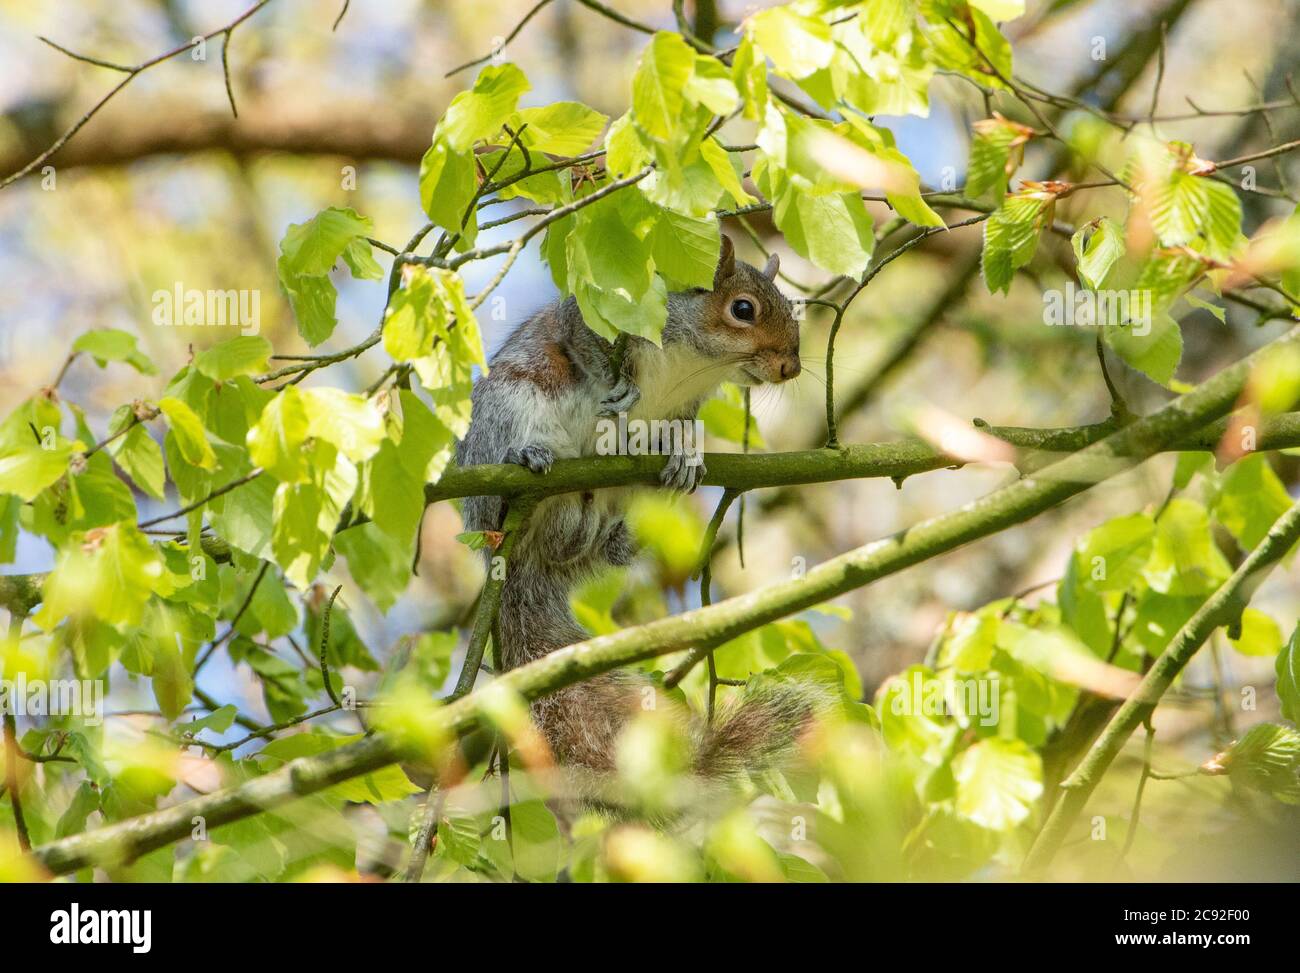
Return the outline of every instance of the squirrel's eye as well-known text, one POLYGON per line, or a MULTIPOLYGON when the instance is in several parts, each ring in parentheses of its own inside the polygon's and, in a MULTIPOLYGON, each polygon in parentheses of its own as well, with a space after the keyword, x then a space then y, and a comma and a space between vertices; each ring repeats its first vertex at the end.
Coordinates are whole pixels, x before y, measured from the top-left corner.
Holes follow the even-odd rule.
POLYGON ((734 300, 731 304, 730 309, 732 314, 737 320, 751 322, 754 320, 756 311, 754 303, 747 299, 742 298, 734 300))

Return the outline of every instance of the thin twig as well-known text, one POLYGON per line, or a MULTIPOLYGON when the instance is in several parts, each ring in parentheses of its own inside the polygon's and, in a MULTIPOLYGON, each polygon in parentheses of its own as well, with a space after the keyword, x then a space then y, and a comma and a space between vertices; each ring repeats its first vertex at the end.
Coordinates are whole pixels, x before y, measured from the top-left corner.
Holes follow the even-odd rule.
POLYGON ((553 0, 540 0, 526 13, 523 18, 493 50, 482 56, 466 62, 450 70, 444 74, 444 78, 448 78, 460 72, 488 61, 502 52, 508 44, 512 42, 533 17, 553 0))
POLYGON ((257 574, 245 597, 234 615, 227 630, 221 637, 210 644, 207 650, 197 661, 193 671, 195 675, 202 669, 214 652, 236 632, 238 624, 249 608, 259 585, 270 567, 270 561, 263 561, 257 574))
POLYGON ((331 30, 336 31, 349 9, 350 4, 350 0, 344 0, 340 11, 333 23, 331 30))
POLYGON ((238 112, 234 94, 229 64, 229 47, 233 32, 233 28, 224 32, 221 53, 221 60, 225 87, 233 117, 238 118, 238 112))
POLYGON ((37 169, 56 153, 118 93, 143 72, 156 65, 192 49, 199 44, 231 31, 268 4, 272 0, 259 0, 230 23, 134 66, 128 67, 77 55, 44 38, 47 44, 78 60, 104 67, 124 72, 123 79, 98 100, 92 107, 68 127, 51 145, 18 171, 0 180, 1 190, 37 169))
POLYGON ((201 508, 213 500, 259 477, 264 472, 260 467, 256 467, 249 473, 214 490, 204 498, 188 505, 174 512, 138 523, 137 528, 143 529, 155 526, 160 523, 183 516, 201 508))
POLYGON ((332 611, 334 603, 342 589, 341 583, 333 591, 323 609, 321 634, 319 649, 319 658, 320 668, 327 694, 335 707, 341 707, 341 703, 332 685, 327 654, 328 651, 332 611))

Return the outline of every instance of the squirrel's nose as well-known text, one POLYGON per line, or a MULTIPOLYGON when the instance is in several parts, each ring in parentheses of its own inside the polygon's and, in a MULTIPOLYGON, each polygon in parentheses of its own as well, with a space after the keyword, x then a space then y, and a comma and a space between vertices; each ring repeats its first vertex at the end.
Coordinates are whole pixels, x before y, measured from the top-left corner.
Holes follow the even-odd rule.
POLYGON ((801 371, 801 364, 800 360, 796 355, 783 361, 780 370, 780 374, 783 381, 791 379, 799 375, 801 371))

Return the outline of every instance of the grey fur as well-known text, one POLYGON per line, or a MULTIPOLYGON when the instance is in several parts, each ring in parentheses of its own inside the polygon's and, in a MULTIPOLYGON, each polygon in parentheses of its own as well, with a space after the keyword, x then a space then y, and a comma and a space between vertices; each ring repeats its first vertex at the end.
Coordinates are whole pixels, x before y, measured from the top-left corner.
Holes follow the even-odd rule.
MULTIPOLYGON (((631 419, 694 419, 700 405, 726 380, 752 385, 798 375, 798 326, 789 303, 764 272, 736 260, 725 236, 713 289, 670 293, 661 347, 632 336, 619 375, 613 375, 612 345, 587 327, 574 297, 554 303, 527 320, 508 337, 473 391, 472 423, 456 454, 459 465, 515 462, 543 476, 555 459, 595 455, 598 419, 625 411, 631 419), (758 307, 754 322, 738 321, 729 310, 742 296, 758 307)), ((604 566, 629 564, 636 550, 623 516, 621 491, 604 490, 546 498, 534 512, 528 531, 516 543, 503 588, 498 627, 503 666, 513 668, 589 636, 571 615, 569 592, 604 566)), ((541 700, 533 712, 561 762, 605 772, 612 767, 614 742, 638 695, 628 676, 608 674, 541 700)), ((789 728, 807 717, 764 700, 734 727, 747 742, 736 753, 762 750, 753 743, 754 719, 787 724, 776 736, 791 736, 789 728)), ((500 529, 505 514, 499 497, 471 497, 464 504, 465 528, 472 531, 500 529)), ((668 456, 660 479, 671 488, 691 493, 705 474, 702 464, 690 465, 681 454, 668 456)), ((700 740, 701 767, 716 772, 735 765, 722 755, 724 733, 715 746, 700 740)))

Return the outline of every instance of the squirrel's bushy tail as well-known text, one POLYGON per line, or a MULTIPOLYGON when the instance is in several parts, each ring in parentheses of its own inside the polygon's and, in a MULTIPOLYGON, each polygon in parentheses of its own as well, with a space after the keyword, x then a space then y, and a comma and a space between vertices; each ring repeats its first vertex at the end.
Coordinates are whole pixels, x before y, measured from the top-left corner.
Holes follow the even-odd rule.
POLYGON ((793 754, 799 737, 816 717, 827 709, 831 701, 826 691, 818 685, 792 680, 774 680, 748 687, 740 698, 722 706, 716 714, 712 725, 697 730, 694 763, 696 773, 705 778, 724 779, 739 775, 746 770, 782 761, 793 754))
MULTIPOLYGON (((725 780, 761 766, 781 761, 793 753, 799 736, 830 702, 827 692, 819 686, 792 680, 772 680, 746 689, 742 696, 722 704, 710 725, 690 726, 695 774, 710 780, 725 780)), ((613 771, 618 737, 627 722, 641 711, 649 683, 633 674, 613 671, 565 688, 533 703, 533 716, 560 764, 600 772, 613 771)), ((574 581, 560 566, 533 563, 526 572, 511 570, 503 587, 498 626, 506 668, 512 668, 590 636, 572 616, 567 594, 574 581)), ((665 706, 677 705, 664 699, 665 706)))

